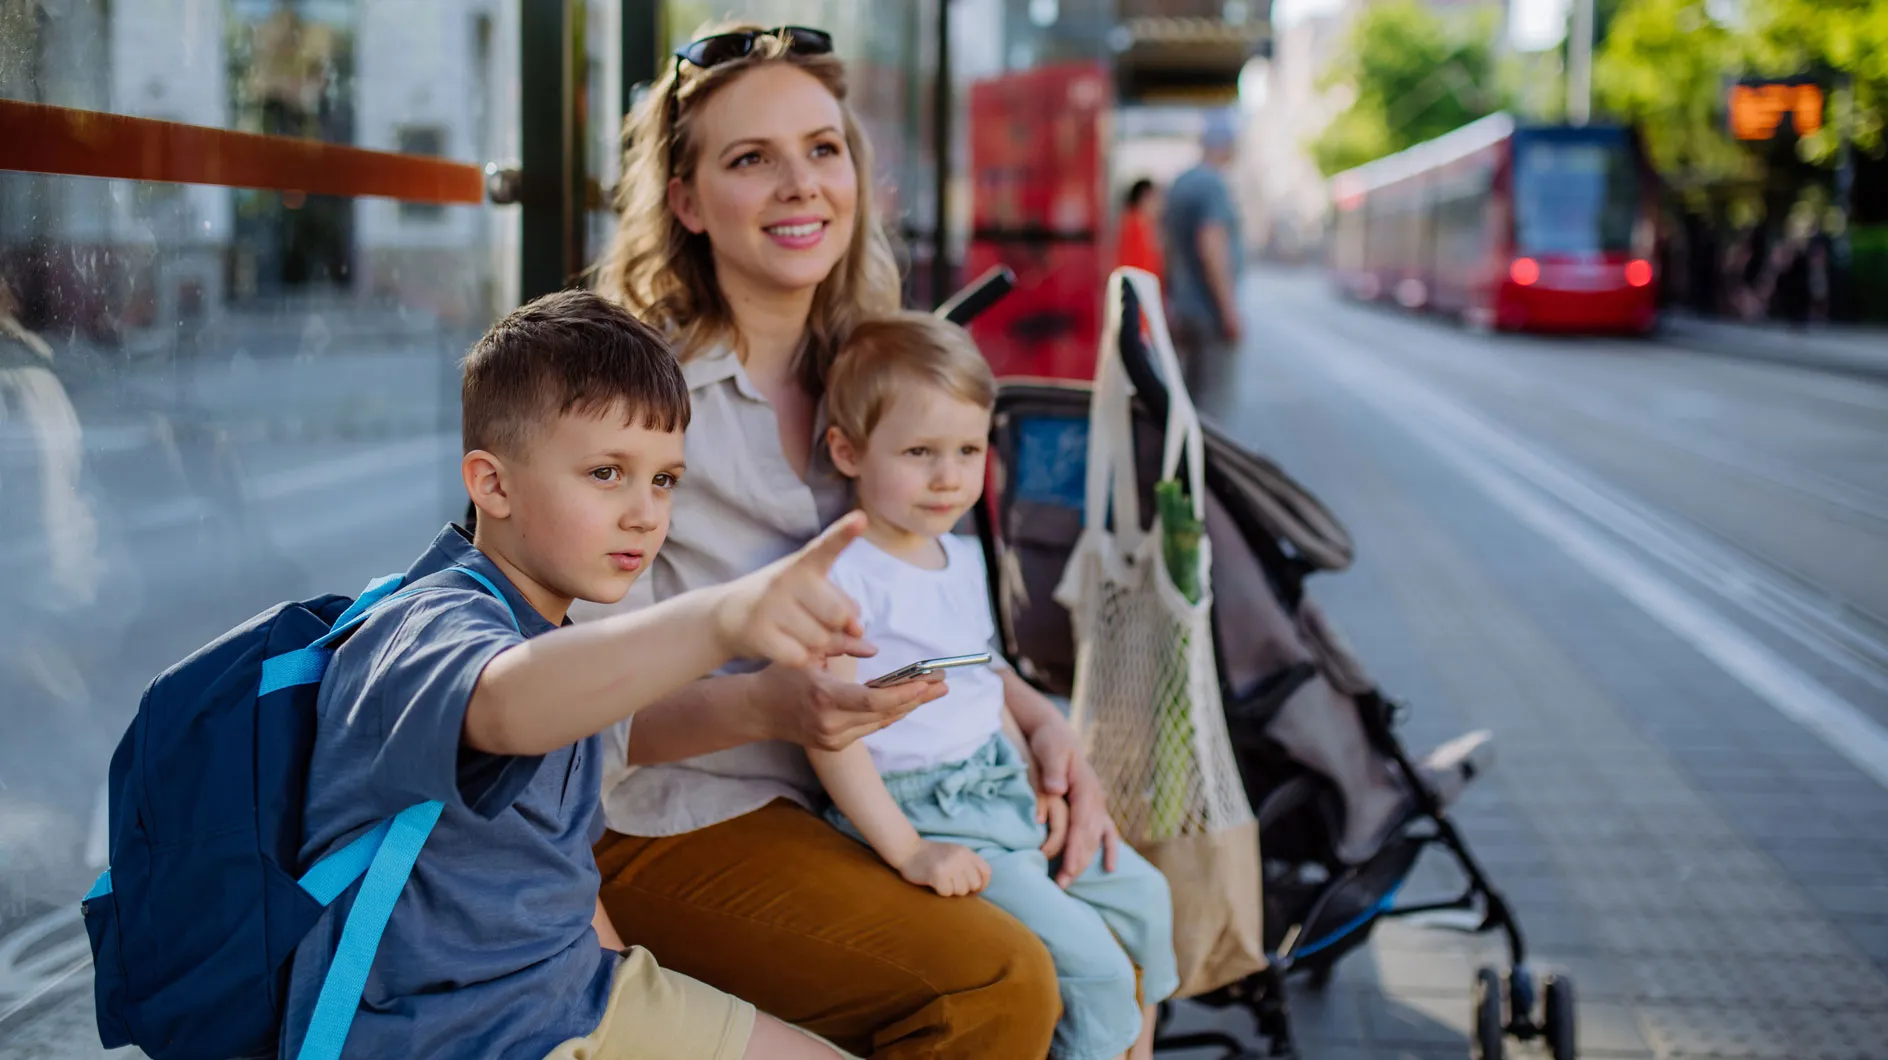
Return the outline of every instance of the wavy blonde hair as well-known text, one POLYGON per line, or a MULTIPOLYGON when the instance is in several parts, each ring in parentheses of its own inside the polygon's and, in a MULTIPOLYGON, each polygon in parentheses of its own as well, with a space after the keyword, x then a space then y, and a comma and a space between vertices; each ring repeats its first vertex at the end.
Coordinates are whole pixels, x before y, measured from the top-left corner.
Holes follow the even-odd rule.
MULTIPOLYGON (((670 177, 692 182, 703 150, 694 128, 694 113, 713 95, 753 69, 769 64, 788 64, 816 78, 839 101, 845 141, 859 181, 853 229, 847 251, 815 291, 799 371, 810 393, 821 394, 827 367, 854 326, 869 317, 897 311, 901 305, 900 279, 890 239, 875 212, 872 149, 849 103, 844 63, 834 55, 793 55, 784 36, 761 36, 747 56, 708 68, 674 62, 627 120, 624 176, 614 198, 620 222, 597 272, 598 293, 618 300, 668 334, 683 362, 721 344, 744 353, 729 307, 717 281, 708 237, 688 231, 669 207, 667 190, 670 177), (672 125, 667 107, 680 79, 672 125)), ((706 26, 696 36, 763 28, 744 21, 706 26)))

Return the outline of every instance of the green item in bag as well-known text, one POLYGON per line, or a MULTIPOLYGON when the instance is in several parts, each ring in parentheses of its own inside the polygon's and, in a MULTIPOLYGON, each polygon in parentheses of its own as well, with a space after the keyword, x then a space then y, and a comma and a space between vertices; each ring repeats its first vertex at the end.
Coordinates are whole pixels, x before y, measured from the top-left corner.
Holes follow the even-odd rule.
MULTIPOLYGON (((1177 835, 1185 820, 1188 792, 1197 774, 1190 760, 1194 737, 1187 672, 1183 666, 1169 666, 1165 671, 1169 683, 1161 690, 1155 722, 1155 748, 1151 766, 1150 838, 1163 839, 1177 835)), ((1199 566, 1204 528, 1181 481, 1168 478, 1156 484, 1155 495, 1164 561, 1174 586, 1189 602, 1197 604, 1202 597, 1199 566)), ((1191 650, 1189 632, 1180 629, 1170 650, 1172 659, 1186 660, 1191 650)))

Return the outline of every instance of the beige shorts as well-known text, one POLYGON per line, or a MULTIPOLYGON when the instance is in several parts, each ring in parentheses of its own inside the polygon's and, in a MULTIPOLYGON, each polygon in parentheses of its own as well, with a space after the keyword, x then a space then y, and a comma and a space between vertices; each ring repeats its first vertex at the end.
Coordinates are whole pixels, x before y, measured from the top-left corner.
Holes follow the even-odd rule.
POLYGON ((599 1026, 589 1035, 562 1043, 545 1060, 741 1060, 755 1025, 756 1011, 753 1005, 679 973, 663 970, 646 949, 632 948, 616 972, 609 1004, 599 1026))

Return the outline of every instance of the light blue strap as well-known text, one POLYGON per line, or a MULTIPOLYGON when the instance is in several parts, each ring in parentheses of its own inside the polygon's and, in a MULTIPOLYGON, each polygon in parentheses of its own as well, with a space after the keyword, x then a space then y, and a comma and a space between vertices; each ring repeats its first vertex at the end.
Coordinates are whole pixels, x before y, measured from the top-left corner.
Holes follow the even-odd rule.
POLYGON ((376 579, 370 583, 354 601, 334 622, 333 626, 342 626, 374 606, 381 600, 399 588, 404 580, 404 574, 389 574, 376 579))
MULTIPOLYGON (((444 808, 441 802, 431 801, 410 807, 322 859, 301 878, 301 886, 325 905, 365 873, 342 933, 342 937, 322 987, 297 1060, 339 1060, 384 930, 423 847, 444 808)), ((386 579, 379 579, 362 596, 377 595, 363 608, 358 600, 336 623, 330 633, 309 649, 277 658, 285 659, 311 651, 322 651, 324 669, 327 643, 363 620, 376 604, 418 590, 414 586, 396 593, 386 579)), ((466 566, 447 568, 473 578, 504 606, 515 628, 523 632, 514 609, 490 578, 466 566)))
POLYGON ((112 893, 112 885, 110 869, 108 868, 97 877, 94 884, 84 897, 81 902, 89 902, 95 899, 112 893))
POLYGON ((300 886, 325 907, 329 904, 368 869, 391 827, 393 819, 387 818, 340 849, 329 853, 300 878, 300 886))
POLYGON ((420 852, 442 809, 442 802, 431 801, 405 809, 395 816, 365 875, 345 925, 336 954, 325 979, 297 1060, 338 1060, 357 1008, 382 934, 420 852))
POLYGON ((323 646, 310 646, 263 660, 258 696, 265 696, 282 689, 302 685, 320 683, 333 651, 323 646))
POLYGON ((477 571, 465 566, 453 566, 447 570, 456 571, 467 575, 475 580, 491 593, 505 608, 515 628, 522 634, 522 627, 513 608, 504 595, 490 579, 477 571))
POLYGON ((328 633, 307 647, 264 660, 258 695, 264 696, 283 689, 302 685, 320 683, 331 655, 327 646, 335 639, 361 622, 372 608, 395 592, 404 581, 404 574, 391 574, 374 579, 334 622, 328 633))

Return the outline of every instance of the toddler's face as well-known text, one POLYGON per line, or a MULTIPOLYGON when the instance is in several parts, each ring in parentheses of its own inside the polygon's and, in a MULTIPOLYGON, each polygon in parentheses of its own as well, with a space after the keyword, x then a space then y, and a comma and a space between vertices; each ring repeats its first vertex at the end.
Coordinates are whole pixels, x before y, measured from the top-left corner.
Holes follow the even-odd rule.
POLYGON ((625 410, 619 406, 600 416, 576 412, 565 414, 533 443, 506 484, 520 545, 535 569, 529 573, 560 596, 603 603, 618 602, 654 558, 668 531, 672 494, 684 470, 684 433, 651 430, 637 419, 625 424, 625 410))
POLYGON ((933 537, 948 533, 983 492, 991 416, 989 410, 933 389, 913 386, 900 392, 883 414, 862 453, 852 453, 849 461, 834 453, 841 470, 857 478, 860 505, 874 518, 908 534, 933 537))

